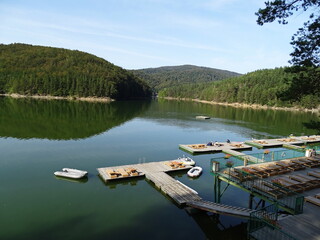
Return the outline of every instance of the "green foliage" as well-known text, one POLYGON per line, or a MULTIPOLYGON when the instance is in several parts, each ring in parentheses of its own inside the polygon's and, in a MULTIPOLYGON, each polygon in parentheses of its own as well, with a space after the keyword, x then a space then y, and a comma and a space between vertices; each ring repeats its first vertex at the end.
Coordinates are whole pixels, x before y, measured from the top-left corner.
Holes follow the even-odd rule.
POLYGON ((235 76, 239 76, 240 74, 233 72, 217 69, 202 67, 195 66, 191 65, 184 65, 180 66, 162 67, 156 68, 152 68, 136 70, 131 70, 134 74, 143 79, 154 89, 158 91, 165 88, 179 85, 189 83, 196 83, 211 82, 224 79, 235 76))
POLYGON ((131 73, 102 59, 87 53, 58 48, 35 46, 23 44, 14 44, 6 45, 0 44, 0 93, 17 93, 25 95, 41 95, 64 96, 93 97, 109 97, 115 99, 125 99, 147 97, 151 96, 151 90, 146 83, 131 73))
POLYGON ((301 105, 308 108, 314 108, 318 106, 320 101, 320 68, 312 67, 306 67, 294 66, 296 67, 287 68, 287 72, 293 74, 293 78, 287 81, 289 87, 284 91, 279 93, 279 97, 283 100, 293 102, 300 102, 301 105))
POLYGON ((288 83, 294 78, 295 74, 284 68, 277 68, 272 70, 259 70, 245 75, 211 83, 193 84, 188 84, 164 89, 158 93, 160 97, 172 97, 197 99, 220 102, 256 104, 274 106, 284 106, 301 105, 310 108, 315 107, 319 102, 319 98, 315 95, 310 95, 304 98, 303 102, 299 102, 298 99, 291 98, 287 102, 279 98, 280 93, 287 92, 290 86, 288 83))
POLYGON ((305 11, 310 9, 311 13, 309 17, 309 21, 304 23, 303 27, 299 28, 296 34, 292 37, 292 41, 291 43, 295 50, 291 54, 292 58, 291 63, 297 66, 314 67, 320 67, 320 10, 319 12, 320 5, 320 0, 274 0, 265 2, 265 8, 259 9, 256 15, 258 16, 257 23, 262 26, 265 23, 273 22, 277 19, 280 24, 288 24, 287 18, 291 17, 295 12, 299 12, 296 14, 301 14, 301 10, 305 11))

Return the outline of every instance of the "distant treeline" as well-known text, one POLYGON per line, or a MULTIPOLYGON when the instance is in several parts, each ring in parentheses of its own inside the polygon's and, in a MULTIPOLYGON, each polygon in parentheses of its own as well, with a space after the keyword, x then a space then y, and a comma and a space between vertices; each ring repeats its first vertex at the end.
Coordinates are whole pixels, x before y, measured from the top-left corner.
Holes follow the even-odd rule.
POLYGON ((186 98, 206 100, 211 101, 232 103, 236 102, 240 103, 257 104, 273 106, 299 106, 307 108, 315 108, 319 106, 320 100, 319 89, 307 95, 301 95, 298 88, 293 89, 290 84, 296 76, 296 74, 288 68, 278 68, 270 70, 260 70, 237 77, 211 83, 191 84, 187 84, 163 89, 159 92, 159 96, 166 97, 186 98))
POLYGON ((188 83, 196 83, 211 82, 228 78, 236 76, 240 76, 240 74, 224 70, 216 69, 212 68, 202 67, 191 65, 184 65, 180 66, 171 66, 155 68, 151 68, 135 70, 131 70, 132 73, 143 79, 156 91, 158 91, 164 88, 175 86, 188 83))
POLYGON ((90 54, 78 51, 58 48, 35 46, 23 44, 14 44, 6 45, 0 44, 0 93, 17 93, 25 95, 41 95, 64 96, 89 97, 109 97, 113 99, 121 99, 142 98, 151 96, 151 88, 143 81, 138 77, 127 71, 103 59, 90 54))

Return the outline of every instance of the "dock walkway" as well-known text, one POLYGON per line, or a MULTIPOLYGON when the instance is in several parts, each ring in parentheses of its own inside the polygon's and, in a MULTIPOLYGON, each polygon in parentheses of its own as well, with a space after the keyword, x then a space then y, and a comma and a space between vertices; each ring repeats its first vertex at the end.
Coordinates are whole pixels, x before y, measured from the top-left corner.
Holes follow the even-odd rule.
POLYGON ((292 137, 276 139, 269 139, 251 140, 245 141, 245 144, 256 147, 261 148, 280 147, 287 147, 290 145, 300 145, 314 143, 320 142, 320 136, 318 135, 315 135, 311 136, 306 136, 292 137))
POLYGON ((222 204, 210 202, 210 201, 201 200, 189 202, 187 202, 186 205, 195 208, 203 210, 208 212, 212 212, 218 214, 233 216, 239 217, 248 218, 250 217, 250 213, 254 212, 255 210, 239 207, 222 204))
POLYGON ((229 154, 235 157, 239 158, 243 160, 246 160, 251 163, 260 163, 264 162, 263 160, 246 154, 244 153, 239 152, 234 150, 228 149, 224 149, 223 152, 227 154, 229 154))
POLYGON ((181 144, 180 143, 179 148, 183 150, 192 154, 214 153, 222 152, 226 150, 251 150, 252 146, 247 145, 242 142, 236 142, 226 143, 216 142, 218 143, 213 143, 213 145, 201 144, 188 144, 190 145, 181 144))
POLYGON ((98 169, 99 174, 105 182, 120 179, 136 177, 145 176, 146 179, 151 182, 162 192, 169 197, 180 206, 187 206, 210 212, 221 214, 229 215, 237 217, 243 217, 248 218, 253 210, 244 208, 215 203, 203 200, 196 191, 176 180, 167 174, 167 172, 185 170, 190 168, 193 166, 182 166, 175 168, 170 167, 170 163, 175 162, 175 163, 179 162, 179 159, 177 160, 145 163, 139 164, 119 166, 103 168, 98 169), (133 176, 129 175, 125 177, 117 178, 112 178, 107 172, 117 170, 119 169, 136 169, 139 175, 133 176))

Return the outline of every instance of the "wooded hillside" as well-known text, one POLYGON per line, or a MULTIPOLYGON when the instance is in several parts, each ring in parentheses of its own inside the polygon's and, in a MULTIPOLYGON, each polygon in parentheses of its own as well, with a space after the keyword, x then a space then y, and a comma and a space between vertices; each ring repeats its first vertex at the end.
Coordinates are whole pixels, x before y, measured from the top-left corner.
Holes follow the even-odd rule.
POLYGON ((318 93, 310 94, 299 97, 298 92, 293 97, 284 96, 289 87, 289 83, 295 75, 293 72, 289 71, 285 68, 275 68, 277 69, 260 70, 246 74, 242 76, 228 79, 211 83, 195 84, 188 84, 164 89, 159 92, 159 96, 166 97, 174 97, 198 99, 211 101, 232 103, 236 102, 240 103, 257 104, 273 106, 300 106, 308 108, 315 108, 319 106, 320 100, 318 93))
POLYGON ((158 91, 164 88, 169 87, 175 86, 188 83, 196 83, 211 82, 228 78, 236 76, 240 76, 240 74, 224 70, 217 69, 204 67, 200 67, 191 65, 183 65, 181 66, 176 66, 153 68, 149 68, 137 70, 131 70, 134 74, 143 79, 156 91, 158 91))
POLYGON ((58 48, 35 46, 23 44, 14 44, 6 45, 0 44, 0 93, 17 93, 25 95, 41 95, 64 96, 89 97, 109 97, 113 99, 126 99, 148 97, 151 95, 151 89, 146 83, 131 73, 103 59, 90 54, 74 50, 70 50, 58 48))

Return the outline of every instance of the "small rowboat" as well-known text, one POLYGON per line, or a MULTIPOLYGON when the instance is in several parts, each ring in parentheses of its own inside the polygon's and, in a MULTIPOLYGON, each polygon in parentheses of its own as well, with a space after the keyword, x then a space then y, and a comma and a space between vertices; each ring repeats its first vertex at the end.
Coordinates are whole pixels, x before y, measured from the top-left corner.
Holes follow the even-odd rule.
POLYGON ((68 168, 63 168, 62 171, 67 172, 73 173, 77 173, 86 175, 89 173, 86 171, 76 169, 68 168))
POLYGON ((202 168, 198 166, 191 168, 187 173, 188 176, 191 177, 196 177, 200 176, 202 172, 202 168))
POLYGON ((195 165, 195 161, 193 160, 189 157, 184 157, 180 158, 179 156, 178 160, 180 160, 183 164, 183 165, 187 166, 191 166, 195 165))
POLYGON ((70 178, 75 179, 80 179, 86 177, 88 173, 86 172, 88 171, 76 170, 78 169, 63 168, 62 171, 58 171, 54 172, 54 175, 60 177, 70 178))

